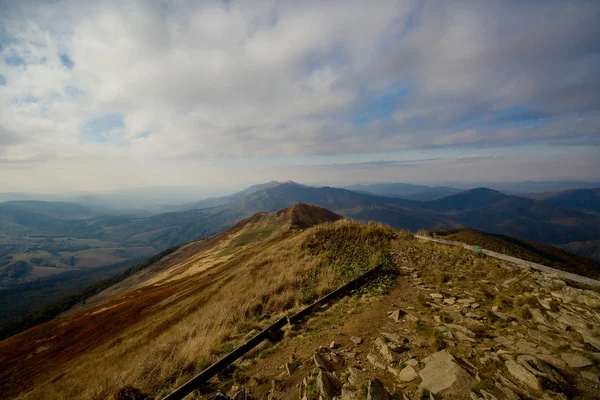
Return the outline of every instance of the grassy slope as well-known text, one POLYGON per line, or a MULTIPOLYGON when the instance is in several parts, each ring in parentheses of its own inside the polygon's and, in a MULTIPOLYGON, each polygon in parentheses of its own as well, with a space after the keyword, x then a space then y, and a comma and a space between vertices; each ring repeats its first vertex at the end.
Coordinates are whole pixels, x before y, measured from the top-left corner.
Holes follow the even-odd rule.
POLYGON ((131 384, 153 394, 162 395, 209 364, 244 340, 249 331, 260 328, 275 318, 309 303, 381 261, 390 263, 387 249, 390 239, 397 234, 391 229, 375 224, 366 225, 344 220, 304 230, 290 229, 292 217, 269 215, 267 224, 262 217, 231 230, 212 242, 193 243, 167 257, 157 268, 153 276, 130 283, 133 290, 121 292, 99 304, 37 327, 0 343, 0 389, 9 397, 33 389, 25 398, 105 398, 120 387, 131 384), (249 235, 253 229, 264 233, 265 225, 274 228, 272 236, 254 241, 246 241, 231 254, 218 256, 242 234, 249 235), (198 272, 191 275, 186 273, 191 269, 198 272), (203 263, 209 264, 208 268, 200 268, 203 263))
POLYGON ((600 279, 600 264, 585 258, 555 247, 534 242, 527 240, 504 235, 487 233, 472 229, 458 229, 446 231, 438 231, 434 234, 445 239, 458 241, 473 245, 477 245, 483 248, 523 259, 529 261, 552 267, 574 273, 595 279, 600 279))

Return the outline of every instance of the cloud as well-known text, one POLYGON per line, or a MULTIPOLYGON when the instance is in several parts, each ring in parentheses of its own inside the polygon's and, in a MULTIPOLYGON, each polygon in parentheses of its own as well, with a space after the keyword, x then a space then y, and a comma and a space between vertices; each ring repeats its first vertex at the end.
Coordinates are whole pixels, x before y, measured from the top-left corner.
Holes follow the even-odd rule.
MULTIPOLYGON (((194 162, 221 164, 220 160, 358 154, 425 149, 427 159, 438 159, 437 150, 460 147, 492 148, 540 144, 558 146, 586 143, 599 146, 600 84, 596 78, 600 65, 600 26, 597 22, 600 6, 594 2, 480 2, 458 1, 447 4, 412 1, 380 1, 375 5, 357 0, 288 2, 156 1, 26 1, 16 2, 0 1, 0 123, 11 135, 0 133, 0 151, 9 160, 44 160, 49 169, 71 169, 69 183, 83 181, 98 168, 90 159, 121 165, 123 171, 147 168, 148 180, 159 178, 148 169, 150 163, 176 174, 194 162)), ((111 179, 124 186, 140 179, 116 176, 111 179)), ((369 162, 376 166, 381 157, 374 154, 369 162)))

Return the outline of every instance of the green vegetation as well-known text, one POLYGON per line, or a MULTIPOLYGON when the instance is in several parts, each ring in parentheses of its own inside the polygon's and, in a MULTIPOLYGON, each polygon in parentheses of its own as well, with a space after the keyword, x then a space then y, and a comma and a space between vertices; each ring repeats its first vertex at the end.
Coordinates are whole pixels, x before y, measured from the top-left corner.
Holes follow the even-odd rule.
POLYGON ((542 244, 519 238, 498 234, 487 233, 472 229, 456 229, 450 230, 433 231, 434 236, 449 240, 459 241, 472 245, 480 246, 485 249, 515 257, 540 264, 574 273, 596 279, 600 279, 600 264, 552 246, 542 244))

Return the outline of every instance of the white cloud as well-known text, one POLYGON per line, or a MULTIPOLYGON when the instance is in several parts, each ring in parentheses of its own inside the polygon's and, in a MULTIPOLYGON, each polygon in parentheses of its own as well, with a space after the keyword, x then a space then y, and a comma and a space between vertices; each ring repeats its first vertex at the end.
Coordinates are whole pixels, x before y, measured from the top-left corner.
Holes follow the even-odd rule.
MULTIPOLYGON (((534 140, 597 136, 598 84, 594 76, 600 62, 599 47, 593 37, 600 32, 596 22, 599 8, 592 4, 557 3, 530 6, 512 2, 493 2, 444 5, 405 1, 308 1, 304 2, 92 1, 63 0, 54 2, 26 1, 16 3, 0 2, 2 57, 19 56, 26 65, 10 65, 0 60, 0 72, 7 84, 0 87, 0 160, 4 165, 30 163, 31 183, 48 174, 47 186, 54 185, 53 174, 67 174, 61 180, 63 186, 105 187, 171 181, 176 174, 190 176, 186 169, 197 163, 220 163, 220 159, 359 153, 457 145, 496 146, 528 137, 534 140), (550 120, 531 130, 520 125, 494 126, 494 112, 518 106, 547 115, 550 120), (407 86, 408 92, 393 99, 389 115, 368 116, 362 124, 352 120, 353 116, 374 107, 391 85, 407 86), (83 132, 87 122, 109 115, 122 115, 124 127, 96 134, 83 132), (67 54, 74 64, 71 70, 61 63, 60 54, 67 54), (88 182, 88 176, 100 176, 109 182, 88 182), (117 172, 101 172, 114 167, 117 172)), ((0 172, 0 182, 15 183, 18 178, 0 172)), ((227 179, 227 174, 206 172, 216 179, 227 179)))

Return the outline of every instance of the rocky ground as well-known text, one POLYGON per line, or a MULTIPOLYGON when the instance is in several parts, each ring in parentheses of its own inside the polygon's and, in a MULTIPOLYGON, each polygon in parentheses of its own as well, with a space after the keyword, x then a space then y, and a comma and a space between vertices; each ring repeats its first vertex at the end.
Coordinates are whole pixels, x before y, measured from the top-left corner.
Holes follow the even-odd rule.
POLYGON ((600 399, 600 296, 597 291, 572 287, 556 276, 524 269, 505 262, 487 260, 436 244, 427 244, 427 257, 409 243, 397 243, 395 258, 401 272, 394 288, 384 295, 353 296, 337 303, 315 316, 305 325, 287 332, 282 341, 242 361, 230 377, 223 376, 215 388, 233 395, 243 390, 258 399, 432 399, 600 399))

